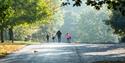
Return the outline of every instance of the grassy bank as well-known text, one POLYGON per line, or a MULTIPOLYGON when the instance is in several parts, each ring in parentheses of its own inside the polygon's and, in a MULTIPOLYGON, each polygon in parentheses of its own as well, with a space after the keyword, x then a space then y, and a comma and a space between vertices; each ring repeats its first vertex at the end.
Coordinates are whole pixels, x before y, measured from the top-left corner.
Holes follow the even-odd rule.
POLYGON ((19 49, 24 47, 26 45, 21 45, 9 44, 11 45, 7 44, 8 45, 3 44, 1 45, 0 46, 0 57, 4 57, 9 54, 17 50, 19 50, 19 49))
POLYGON ((6 41, 8 42, 0 43, 0 45, 29 45, 36 44, 40 44, 40 42, 36 42, 26 41, 14 41, 14 43, 11 43, 10 41, 6 41))
POLYGON ((10 42, 0 43, 0 58, 4 57, 9 54, 22 48, 27 45, 36 44, 41 44, 38 42, 28 42, 20 41, 16 41, 13 43, 10 42))

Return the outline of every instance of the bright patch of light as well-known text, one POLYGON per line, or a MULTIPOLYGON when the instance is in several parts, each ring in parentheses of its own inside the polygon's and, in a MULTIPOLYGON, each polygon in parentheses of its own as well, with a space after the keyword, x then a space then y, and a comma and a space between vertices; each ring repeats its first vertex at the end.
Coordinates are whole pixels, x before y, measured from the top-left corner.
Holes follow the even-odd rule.
POLYGON ((125 49, 123 48, 117 48, 119 49, 110 50, 102 52, 92 52, 88 53, 90 52, 86 53, 83 53, 83 55, 116 55, 121 54, 125 54, 125 49))

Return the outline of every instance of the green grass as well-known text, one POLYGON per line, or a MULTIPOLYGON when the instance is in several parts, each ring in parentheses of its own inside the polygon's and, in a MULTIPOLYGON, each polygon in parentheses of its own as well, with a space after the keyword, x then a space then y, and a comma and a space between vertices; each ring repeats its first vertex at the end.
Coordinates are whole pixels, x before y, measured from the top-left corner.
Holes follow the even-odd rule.
POLYGON ((14 43, 9 42, 11 41, 7 41, 3 43, 0 43, 0 58, 2 58, 13 52, 22 48, 27 45, 29 45, 40 44, 40 42, 36 42, 26 41, 14 41, 14 43))
POLYGON ((28 45, 39 44, 40 44, 40 42, 36 42, 26 41, 16 41, 13 43, 17 44, 21 44, 28 45))
POLYGON ((40 42, 36 42, 26 41, 14 41, 14 43, 9 42, 11 41, 7 41, 3 43, 0 43, 0 44, 5 45, 3 44, 7 45, 11 44, 20 45, 29 45, 40 44, 40 42))

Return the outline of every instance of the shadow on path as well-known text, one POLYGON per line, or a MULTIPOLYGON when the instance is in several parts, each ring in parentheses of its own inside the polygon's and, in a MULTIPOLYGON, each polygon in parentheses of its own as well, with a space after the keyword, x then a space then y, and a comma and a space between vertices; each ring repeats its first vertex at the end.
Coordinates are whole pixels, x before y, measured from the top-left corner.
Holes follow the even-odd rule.
POLYGON ((0 63, 91 63, 97 61, 109 60, 118 61, 116 60, 124 61, 125 59, 125 44, 76 44, 60 43, 44 43, 46 44, 35 45, 31 45, 27 46, 21 50, 14 53, 15 54, 9 55, 9 56, 2 59, 0 59, 0 63))

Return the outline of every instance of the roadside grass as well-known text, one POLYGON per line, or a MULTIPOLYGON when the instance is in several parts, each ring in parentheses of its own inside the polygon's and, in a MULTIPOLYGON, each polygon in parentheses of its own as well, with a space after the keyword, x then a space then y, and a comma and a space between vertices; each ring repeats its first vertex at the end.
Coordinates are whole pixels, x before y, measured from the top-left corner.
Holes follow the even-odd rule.
POLYGON ((9 41, 2 43, 0 43, 0 45, 29 45, 40 44, 40 42, 36 42, 26 41, 14 41, 14 43, 13 43, 9 41))
POLYGON ((0 43, 0 58, 2 58, 13 52, 18 50, 28 45, 37 44, 41 44, 38 42, 33 42, 27 41, 29 42, 21 41, 16 41, 13 43, 10 42, 0 43))

